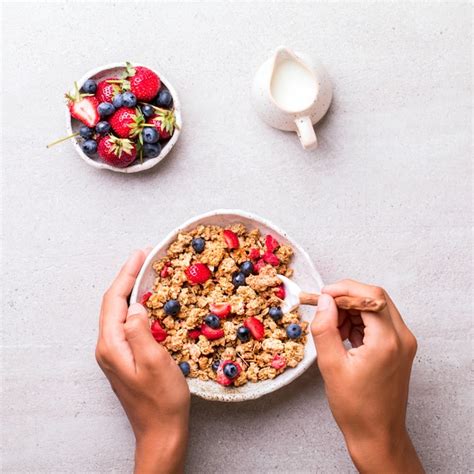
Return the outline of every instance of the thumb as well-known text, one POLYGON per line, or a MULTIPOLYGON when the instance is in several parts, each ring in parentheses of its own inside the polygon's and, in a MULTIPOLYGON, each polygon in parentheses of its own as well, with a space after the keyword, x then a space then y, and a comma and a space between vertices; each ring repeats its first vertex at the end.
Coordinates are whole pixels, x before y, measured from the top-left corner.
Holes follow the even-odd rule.
POLYGON ((318 365, 323 375, 325 371, 335 366, 341 362, 346 355, 346 351, 342 342, 338 326, 338 310, 334 299, 329 294, 321 294, 318 301, 317 311, 311 325, 311 330, 316 348, 317 354, 318 365))
POLYGON ((137 365, 144 365, 148 363, 152 363, 156 358, 158 345, 152 335, 149 326, 147 310, 140 303, 134 303, 129 307, 126 320, 124 327, 125 336, 134 356, 135 361, 137 365))

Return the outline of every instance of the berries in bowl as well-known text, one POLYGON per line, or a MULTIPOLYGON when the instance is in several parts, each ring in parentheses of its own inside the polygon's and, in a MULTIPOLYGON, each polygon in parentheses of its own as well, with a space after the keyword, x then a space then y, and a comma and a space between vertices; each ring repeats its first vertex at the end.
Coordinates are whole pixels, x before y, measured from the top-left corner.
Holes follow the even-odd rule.
POLYGON ((73 91, 66 94, 68 136, 55 142, 49 146, 71 138, 80 157, 90 165, 100 169, 105 169, 125 173, 139 172, 153 167, 168 154, 178 139, 182 124, 179 99, 175 90, 166 78, 159 72, 143 65, 127 63, 112 64, 90 71, 75 83, 73 91))

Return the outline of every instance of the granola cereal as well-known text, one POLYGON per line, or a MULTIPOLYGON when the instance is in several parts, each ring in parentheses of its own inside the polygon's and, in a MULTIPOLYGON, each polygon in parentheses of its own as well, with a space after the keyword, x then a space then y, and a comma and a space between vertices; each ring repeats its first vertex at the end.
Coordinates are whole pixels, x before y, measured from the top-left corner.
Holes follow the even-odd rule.
POLYGON ((149 312, 152 333, 156 340, 167 348, 186 376, 215 381, 225 386, 240 386, 246 383, 275 378, 289 367, 294 367, 303 359, 307 333, 307 323, 300 320, 297 310, 285 314, 280 310, 285 290, 276 274, 282 274, 289 277, 294 273, 289 265, 293 254, 291 246, 281 244, 271 235, 262 236, 258 229, 247 230, 244 225, 238 223, 226 228, 213 225, 199 226, 190 231, 179 234, 167 250, 166 256, 154 262, 153 266, 156 276, 153 288, 142 297, 149 312))

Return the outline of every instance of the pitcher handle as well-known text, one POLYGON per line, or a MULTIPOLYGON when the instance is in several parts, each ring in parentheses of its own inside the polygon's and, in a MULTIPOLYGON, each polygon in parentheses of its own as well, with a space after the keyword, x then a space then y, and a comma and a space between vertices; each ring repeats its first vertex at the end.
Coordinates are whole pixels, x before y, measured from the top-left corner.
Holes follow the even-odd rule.
POLYGON ((313 126, 312 122, 309 116, 295 118, 295 123, 297 127, 297 134, 304 149, 312 149, 316 148, 318 144, 316 135, 313 126))

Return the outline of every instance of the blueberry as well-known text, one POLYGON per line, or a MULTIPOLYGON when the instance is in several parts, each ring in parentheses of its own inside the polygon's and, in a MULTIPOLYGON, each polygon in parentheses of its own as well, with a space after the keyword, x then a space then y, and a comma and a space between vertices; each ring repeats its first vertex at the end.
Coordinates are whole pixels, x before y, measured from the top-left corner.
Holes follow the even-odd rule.
POLYGON ((292 339, 295 339, 300 337, 302 333, 302 329, 300 325, 294 323, 289 325, 286 329, 287 336, 292 339))
POLYGON ((217 316, 211 313, 205 317, 204 322, 210 327, 214 329, 216 329, 220 327, 220 318, 217 316))
POLYGON ((97 109, 101 117, 109 116, 115 112, 115 108, 111 103, 105 102, 103 102, 99 104, 97 109))
POLYGON ((283 311, 278 307, 271 307, 269 311, 269 314, 271 318, 275 321, 276 321, 280 320, 283 316, 283 311))
POLYGON ((176 316, 180 311, 181 307, 180 302, 174 299, 170 299, 165 303, 164 308, 165 313, 172 316, 176 316))
POLYGON ((229 362, 224 366, 223 370, 224 376, 225 374, 228 378, 233 379, 238 375, 238 370, 237 366, 233 363, 229 362))
POLYGON ((252 262, 250 261, 246 261, 242 263, 240 267, 240 271, 246 276, 248 276, 253 273, 254 270, 254 266, 252 262))
POLYGON ((110 124, 106 121, 101 121, 97 123, 95 131, 100 134, 104 134, 108 133, 111 129, 111 128, 110 124))
POLYGON ((213 362, 211 367, 214 372, 218 372, 217 371, 219 367, 221 362, 218 360, 217 360, 213 362))
POLYGON ((157 106, 163 108, 167 108, 171 107, 173 100, 173 99, 169 91, 165 89, 162 89, 158 94, 155 100, 156 107, 157 106))
POLYGON ((199 237, 197 237, 192 240, 191 244, 195 252, 199 254, 202 253, 205 247, 205 241, 203 238, 199 237))
POLYGON ((122 94, 123 105, 126 107, 135 107, 137 103, 137 99, 135 95, 131 92, 127 91, 122 94))
POLYGON ((245 282, 246 277, 244 273, 242 272, 238 272, 233 275, 232 280, 233 285, 237 288, 238 287, 246 284, 246 280, 245 282))
POLYGON ((120 108, 124 105, 123 102, 123 95, 121 94, 116 94, 113 98, 112 103, 116 109, 120 108))
POLYGON ((143 156, 146 158, 153 158, 157 157, 160 153, 161 151, 161 147, 159 143, 152 144, 150 143, 145 143, 143 147, 143 156))
POLYGON ((82 138, 87 139, 91 138, 93 136, 94 130, 84 125, 79 128, 79 134, 82 138))
POLYGON ((87 79, 81 88, 82 92, 89 94, 95 94, 95 93, 97 89, 97 85, 95 81, 91 79, 87 79))
POLYGON ((250 334, 249 330, 245 327, 244 326, 240 326, 237 330, 237 338, 242 342, 248 342, 250 338, 250 334))
POLYGON ((87 139, 89 140, 85 140, 82 145, 82 150, 88 155, 93 155, 97 150, 97 143, 96 141, 92 139, 87 139))
POLYGON ((185 377, 189 375, 190 371, 190 366, 188 362, 182 362, 178 364, 182 372, 185 377))
POLYGON ((154 114, 155 113, 153 107, 150 105, 146 104, 141 107, 142 112, 145 117, 148 118, 152 117, 154 114))
POLYGON ((145 127, 142 132, 142 134, 143 142, 152 144, 158 142, 159 138, 159 134, 155 128, 153 127, 145 127))

